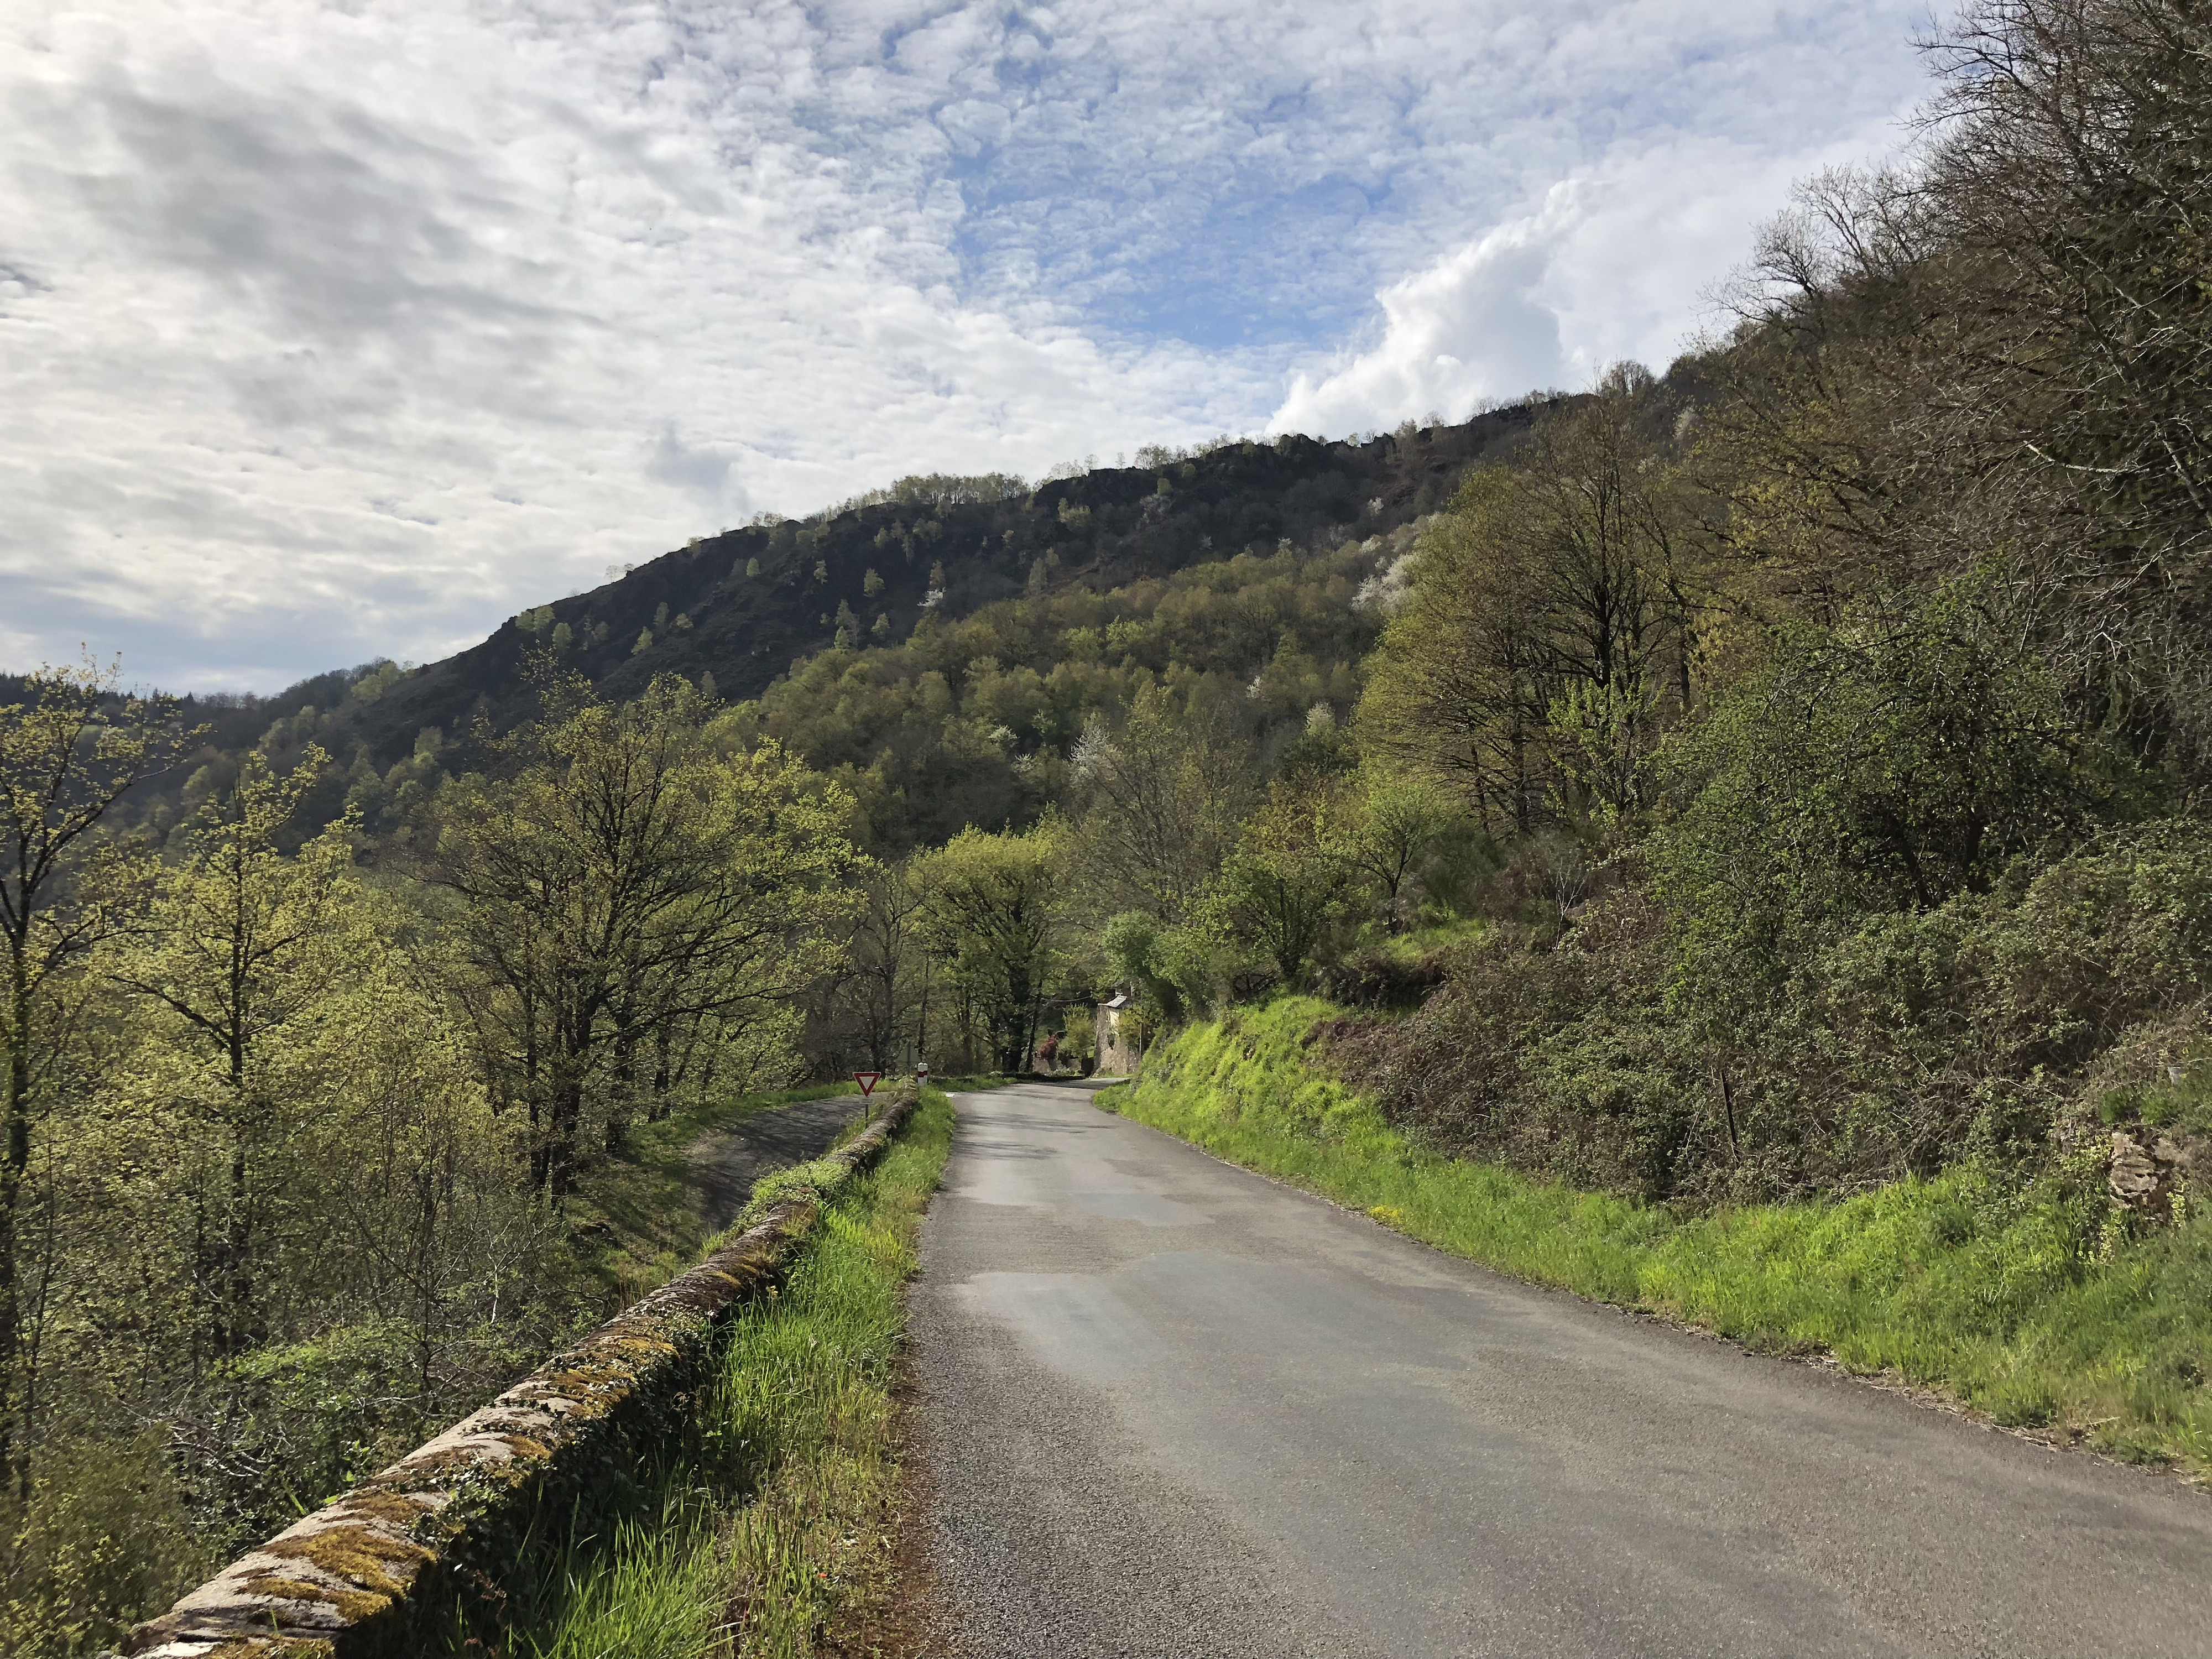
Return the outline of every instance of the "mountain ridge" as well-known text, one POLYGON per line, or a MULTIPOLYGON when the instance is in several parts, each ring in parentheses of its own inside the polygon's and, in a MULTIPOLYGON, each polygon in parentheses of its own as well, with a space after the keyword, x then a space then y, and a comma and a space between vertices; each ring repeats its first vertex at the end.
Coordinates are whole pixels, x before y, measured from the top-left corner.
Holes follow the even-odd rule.
POLYGON ((482 711, 499 727, 521 718, 532 704, 526 660, 567 629, 562 658, 605 696, 634 696, 657 673, 711 674, 720 696, 757 697, 803 659, 835 643, 842 615, 860 642, 907 635, 927 607, 956 617, 1025 591, 1040 561, 1050 584, 1079 583, 1103 589, 1252 551, 1384 534, 1443 504, 1468 466, 1509 454, 1543 405, 1534 399, 1449 425, 1412 426, 1364 440, 1243 439, 1190 451, 1143 450, 1139 465, 1044 479, 915 477, 807 520, 744 526, 669 551, 593 589, 550 601, 508 619, 478 644, 392 678, 368 699, 347 701, 349 735, 381 764, 404 757, 426 727, 456 736, 482 711))

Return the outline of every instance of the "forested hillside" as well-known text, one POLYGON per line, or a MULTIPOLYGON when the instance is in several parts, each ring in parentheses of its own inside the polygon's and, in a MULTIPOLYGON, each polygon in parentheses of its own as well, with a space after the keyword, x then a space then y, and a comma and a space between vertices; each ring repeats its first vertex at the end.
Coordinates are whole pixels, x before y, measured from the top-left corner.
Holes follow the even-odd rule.
POLYGON ((764 518, 617 573, 604 586, 534 606, 461 655, 398 675, 375 675, 368 697, 301 696, 343 717, 326 746, 348 757, 357 743, 383 768, 410 754, 423 727, 462 732, 483 704, 496 725, 511 724, 530 703, 526 659, 547 647, 608 697, 634 696, 658 672, 708 677, 726 698, 757 696, 800 659, 834 643, 875 644, 904 640, 926 614, 959 617, 992 603, 1070 584, 1101 592, 1246 552, 1326 546, 1388 533, 1440 506, 1471 461, 1508 449, 1528 422, 1528 410, 1515 407, 1452 426, 1434 422, 1357 441, 1222 441, 1189 451, 1148 448, 1129 466, 1072 465, 1036 484, 1006 475, 911 477, 804 520, 764 518))
MULTIPOLYGON (((1403 553, 1410 527, 1447 500, 1470 465, 1510 453, 1529 428, 1535 404, 1497 409, 1458 425, 1404 423, 1396 432, 1328 443, 1298 436, 1141 451, 1133 468, 1070 465, 1035 485, 1008 475, 910 477, 801 520, 768 516, 638 565, 611 571, 605 586, 526 609, 477 647, 428 665, 380 660, 309 678, 271 696, 220 696, 178 699, 176 717, 198 735, 181 763, 138 783, 122 806, 127 821, 162 837, 255 748, 287 769, 311 744, 332 762, 301 806, 300 835, 353 805, 372 838, 402 830, 438 780, 477 764, 476 732, 507 731, 533 711, 545 672, 580 678, 614 701, 638 695, 656 674, 676 673, 727 701, 762 696, 840 646, 863 650, 937 637, 938 658, 970 635, 945 627, 976 617, 1019 642, 990 641, 999 661, 1047 671, 1064 653, 1052 623, 1008 603, 1043 597, 1103 630, 1092 655, 1117 664, 1103 629, 1145 619, 1183 573, 1249 556, 1275 559, 1364 545, 1368 561, 1403 553)), ((1262 619, 1231 641, 1218 623, 1180 620, 1188 599, 1171 601, 1167 622, 1181 631, 1146 654, 1156 670, 1169 642, 1206 672, 1236 672, 1276 643, 1262 619)), ((975 822, 1000 823, 1034 810, 1039 798, 1014 786, 1006 754, 986 789, 998 817, 975 799, 975 822)), ((27 682, 0 674, 0 696, 21 696, 27 682)), ((905 845, 915 832, 886 820, 883 832, 905 845)), ((936 664, 959 679, 968 658, 936 664)), ((947 755, 932 771, 964 769, 947 755)))
MULTIPOLYGON (((447 664, 334 675, 272 705, 125 699, 96 675, 47 672, 10 687, 0 718, 9 1137, 0 1185, 0 1466, 16 1496, 4 1626, 26 1650, 85 1651, 204 1559, 385 1456, 580 1318, 592 1253, 578 1205, 644 1126, 740 1089, 927 1059, 941 1072, 1096 1061, 1093 998, 1127 988, 1139 1042, 1290 992, 1328 998, 1297 1042, 1409 1146, 1699 1216, 1950 1179, 1942 1242, 2008 1284, 2005 1249, 2033 1248, 2036 1284, 2191 1282, 2212 1250, 2199 1191, 2212 1147, 2212 693, 2205 640, 2212 457, 2201 415, 2212 368, 2212 34, 2179 0, 1984 0, 1939 46, 1926 143, 1897 169, 1809 180, 1738 273, 1729 325, 1660 375, 1623 364, 1585 394, 1356 442, 1244 441, 1048 481, 917 479, 832 514, 725 533, 521 617, 447 664)), ((2212 1337, 2188 1321, 2119 1392, 2146 1457, 2211 1432, 2212 1337)))

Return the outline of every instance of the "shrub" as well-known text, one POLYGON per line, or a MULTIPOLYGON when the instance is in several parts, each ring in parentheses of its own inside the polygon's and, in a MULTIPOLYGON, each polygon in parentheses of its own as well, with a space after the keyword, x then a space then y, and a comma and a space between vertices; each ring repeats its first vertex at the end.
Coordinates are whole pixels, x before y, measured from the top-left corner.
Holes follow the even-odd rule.
MULTIPOLYGON (((2075 853, 2040 866, 2018 862, 1986 892, 1960 892, 1938 906, 1830 921, 1801 933, 1786 975, 1721 1017, 1694 981, 1709 940, 1641 885, 1626 884, 1582 908, 1556 939, 1549 927, 1498 926, 1449 960, 1444 985, 1403 1020, 1332 1035, 1329 1051, 1344 1074, 1371 1094, 1391 1124, 1434 1149, 1625 1194, 1707 1205, 1861 1190, 1972 1161, 2024 1180, 2094 1132, 2160 1128, 2182 1144, 2212 1130, 2212 839, 2194 819, 2110 831, 2075 853)), ((1357 957, 1330 982, 1341 1000, 1377 1006, 1357 957)))
POLYGON ((218 1564, 221 1541, 194 1528, 156 1436, 113 1440, 79 1440, 40 1447, 27 1502, 0 1503, 0 1649, 26 1659, 67 1659, 110 1650, 137 1621, 161 1611, 218 1564))

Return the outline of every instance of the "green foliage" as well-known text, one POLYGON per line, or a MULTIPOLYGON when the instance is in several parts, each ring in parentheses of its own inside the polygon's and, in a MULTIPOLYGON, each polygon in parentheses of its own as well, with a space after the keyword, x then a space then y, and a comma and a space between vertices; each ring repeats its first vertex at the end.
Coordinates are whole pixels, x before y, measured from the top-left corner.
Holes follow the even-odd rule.
POLYGON ((1691 705, 1708 573, 1687 505, 1670 393, 1632 364, 1612 370, 1592 398, 1544 414, 1512 465, 1471 472, 1449 511, 1421 535, 1410 591, 1389 622, 1362 714, 1363 728, 1375 745, 1457 785, 1486 826, 1527 833, 1550 817, 1627 813, 1643 804, 1650 757, 1661 731, 1691 705))
POLYGON ((0 1496, 0 1646, 23 1659, 73 1659, 112 1650, 136 1622, 155 1615, 220 1565, 206 1538, 197 1534, 158 1435, 59 1443, 44 1449, 27 1499, 0 1496))
POLYGON ((1285 988, 1304 988, 1310 966, 1340 916, 1356 869, 1347 850, 1346 806, 1342 789, 1333 781, 1308 775, 1276 781, 1264 803, 1246 823, 1222 867, 1215 900, 1229 921, 1257 948, 1285 988))
POLYGON ((116 696, 112 672, 88 662, 82 669, 43 670, 26 683, 27 701, 0 706, 0 1490, 23 1474, 19 1431, 27 1428, 32 1380, 27 1374, 25 1222, 37 1200, 33 1164, 40 1120, 52 1109, 53 1092, 75 1058, 70 1041, 82 1014, 83 995, 75 971, 88 952, 127 928, 139 872, 125 853, 100 835, 104 821, 136 783, 164 768, 193 736, 175 731, 173 702, 116 696))
MULTIPOLYGON (((868 845, 890 854, 947 840, 964 827, 1019 827, 1078 791, 1077 751, 1094 723, 1111 730, 1151 688, 1176 718, 1219 729, 1211 743, 1237 766, 1247 744, 1274 745, 1303 731, 1316 702, 1347 710, 1358 696, 1357 659, 1374 635, 1374 617, 1351 602, 1375 555, 1349 545, 1329 554, 1237 557, 1103 592, 1063 586, 1031 599, 1000 601, 951 623, 931 620, 902 642, 810 658, 744 712, 748 723, 851 788, 866 813, 868 845)), ((933 589, 945 586, 941 567, 929 577, 933 589)))
MULTIPOLYGON (((404 678, 407 672, 398 664, 385 659, 370 665, 352 682, 349 695, 357 704, 372 704, 404 678)), ((522 613, 517 619, 518 626, 532 635, 541 632, 553 623, 553 613, 550 605, 522 613)))
POLYGON ((836 1187, 846 1173, 842 1165, 817 1158, 775 1172, 757 1182, 746 1207, 730 1228, 731 1235, 740 1233, 759 1223, 775 1206, 802 1197, 818 1202, 836 1187))
POLYGON ((204 763, 157 861, 94 835, 106 801, 178 741, 166 714, 64 677, 39 684, 40 707, 0 710, 0 775, 40 866, 67 885, 6 889, 20 931, 15 1010, 29 1009, 28 1087, 10 1096, 28 1127, 10 1172, 11 1263, 39 1286, 3 1423, 28 1474, 0 1487, 0 1611, 10 1652, 82 1652, 155 1610, 206 1566, 384 1465, 527 1369, 565 1333, 659 1279, 697 1237, 664 1212, 682 1196, 668 1133, 696 1132, 750 1080, 790 1073, 791 994, 834 960, 850 803, 769 745, 737 746, 710 729, 711 701, 672 681, 617 711, 554 681, 545 720, 502 739, 481 730, 459 744, 429 726, 392 771, 329 768, 313 739, 326 718, 311 703, 268 726, 264 748, 204 763), (393 819, 436 848, 444 890, 356 864, 367 821, 393 819), (311 827, 341 798, 353 809, 318 832, 311 827), (142 1526, 115 1524, 126 1498, 142 1526))
POLYGON ((914 878, 922 896, 921 925, 933 952, 948 963, 952 985, 972 998, 1001 1071, 1018 1071, 1034 1045, 1052 981, 1064 963, 1066 925, 1056 868, 1067 836, 1064 823, 1051 817, 1026 833, 989 835, 970 828, 941 848, 916 860, 914 878))
POLYGON ((1102 717, 1087 725, 1072 757, 1082 815, 1070 862, 1075 884, 1091 906, 1109 913, 1135 906, 1169 927, 1189 918, 1211 888, 1252 791, 1240 747, 1203 711, 1194 713, 1164 686, 1140 685, 1119 732, 1109 732, 1102 717))
POLYGON ((1653 839, 1648 854, 1656 890, 1684 921, 1686 956, 1707 976, 1743 987, 1771 985, 1807 933, 1840 915, 1939 904, 1960 891, 1986 889, 2008 863, 2077 836, 2093 808, 2112 800, 2121 763, 2101 757, 2039 659, 1984 601, 1987 584, 1975 580, 1858 607, 1833 629, 1793 623, 1773 632, 1763 663, 1729 686, 1706 719, 1682 733, 1672 753, 1682 807, 1653 839))
POLYGON ((684 680, 661 676, 633 703, 611 708, 573 687, 555 689, 546 721, 501 740, 507 775, 456 782, 441 801, 438 879, 457 899, 472 972, 463 984, 495 1089, 527 1114, 533 1132, 532 1174, 556 1197, 567 1190, 594 1127, 609 1150, 622 1151, 632 1121, 666 1111, 672 1090, 773 1064, 792 1020, 787 1000, 836 958, 825 931, 852 915, 855 904, 841 885, 854 858, 840 832, 848 807, 771 742, 728 755, 708 724, 713 710, 684 680))
POLYGON ((1158 972, 1156 959, 1160 930, 1155 919, 1143 911, 1127 911, 1116 915, 1109 921, 1102 935, 1102 946, 1109 971, 1116 983, 1141 982, 1153 979, 1158 972))
POLYGON ((1820 1191, 1853 1191, 1967 1160, 2031 1178, 2096 1121, 2198 1133, 2189 1088, 2212 988, 2212 870, 2201 822, 2179 819, 2110 832, 2043 867, 2017 865, 1985 893, 1963 892, 1933 909, 1840 916, 1799 940, 1773 990, 1747 988, 1685 946, 1672 919, 1645 890, 1628 886, 1583 908, 1564 939, 1519 926, 1496 927, 1455 955, 1447 986, 1404 1021, 1346 1037, 1340 1054, 1394 1121, 1438 1150, 1473 1154, 1550 1176, 1650 1196, 1710 1202, 1820 1191))
POLYGON ((1452 890, 1453 866, 1472 850, 1471 828, 1446 791, 1428 775, 1401 771, 1379 761, 1370 761, 1353 781, 1345 808, 1344 857, 1371 885, 1386 931, 1395 934, 1406 925, 1407 903, 1423 890, 1452 890))

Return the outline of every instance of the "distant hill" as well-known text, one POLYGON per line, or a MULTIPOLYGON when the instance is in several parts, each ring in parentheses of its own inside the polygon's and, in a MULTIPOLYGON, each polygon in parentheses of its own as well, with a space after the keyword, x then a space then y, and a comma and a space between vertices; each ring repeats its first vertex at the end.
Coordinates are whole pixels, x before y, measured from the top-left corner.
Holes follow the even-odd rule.
MULTIPOLYGON (((764 728, 857 789, 868 805, 872 842, 897 848, 976 822, 1024 823, 1042 800, 1042 775, 1024 772, 1016 754, 956 754, 927 734, 894 734, 895 708, 823 723, 823 656, 844 624, 857 647, 921 645, 915 629, 927 609, 939 627, 928 651, 863 650, 889 685, 936 665, 963 686, 966 660, 935 662, 957 641, 988 658, 1048 672, 1072 643, 1058 637, 1021 640, 1024 627, 1076 625, 1086 594, 1121 594, 1115 615, 1148 616, 1169 578, 1224 588, 1273 577, 1246 562, 1235 578, 1201 568, 1289 549, 1316 594, 1342 573, 1330 550, 1360 543, 1362 567, 1389 557, 1414 522, 1445 504, 1470 465, 1509 456, 1544 405, 1530 402, 1468 421, 1353 441, 1225 441, 1193 451, 1141 450, 1138 464, 1029 483, 1006 476, 911 477, 808 519, 752 524, 673 550, 593 590, 531 607, 469 650, 417 668, 382 662, 319 673, 269 696, 226 693, 182 698, 179 715, 205 737, 180 765, 131 792, 126 817, 163 836, 201 797, 225 786, 250 747, 289 768, 313 741, 337 763, 301 808, 295 839, 363 799, 373 834, 391 830, 442 773, 471 764, 469 735, 480 712, 504 729, 533 709, 528 660, 549 650, 611 700, 635 695, 659 672, 712 677, 715 693, 732 703, 766 696, 764 728), (887 744, 897 764, 860 777, 887 744), (1005 604, 1024 595, 1051 600, 1042 611, 1005 604)), ((1369 647, 1375 614, 1354 620, 1348 608, 1334 639, 1317 616, 1278 617, 1251 639, 1176 640, 1170 626, 1139 653, 1150 667, 1253 673, 1279 647, 1303 641, 1325 680, 1369 647)), ((1265 748, 1292 733, 1305 708, 1253 704, 1251 740, 1265 748)), ((1068 742, 1010 714, 1019 746, 1068 742)), ((27 679, 0 673, 0 704, 27 696, 27 679)))
POLYGON ((832 644, 842 605, 862 644, 905 637, 930 599, 932 572, 942 567, 939 615, 951 618, 1025 591, 1033 563, 1051 555, 1049 581, 1103 589, 1288 542, 1304 548, 1385 533, 1442 505, 1469 465, 1507 452, 1532 423, 1535 405, 1521 405, 1450 424, 1343 442, 1300 437, 1230 442, 1194 452, 1140 451, 1140 463, 1026 485, 1013 478, 916 477, 813 519, 734 529, 668 553, 599 588, 523 612, 477 646, 397 678, 370 702, 345 704, 349 732, 381 765, 409 755, 425 726, 458 736, 481 706, 501 726, 521 716, 531 703, 523 665, 565 628, 565 659, 610 698, 635 694, 655 672, 711 673, 719 694, 732 700, 758 696, 799 660, 832 644))

